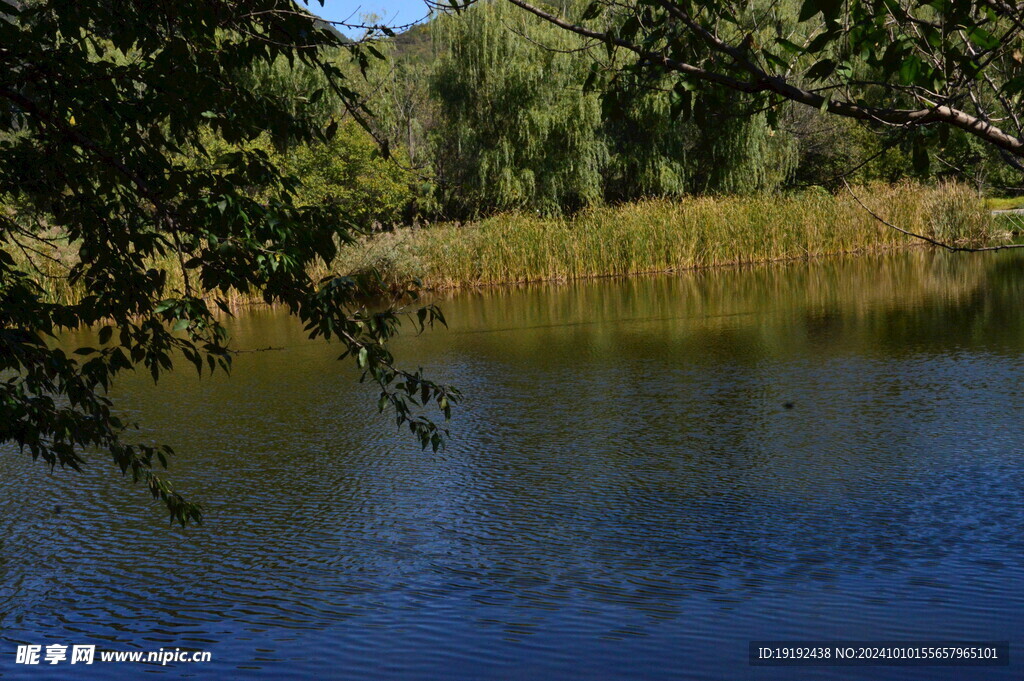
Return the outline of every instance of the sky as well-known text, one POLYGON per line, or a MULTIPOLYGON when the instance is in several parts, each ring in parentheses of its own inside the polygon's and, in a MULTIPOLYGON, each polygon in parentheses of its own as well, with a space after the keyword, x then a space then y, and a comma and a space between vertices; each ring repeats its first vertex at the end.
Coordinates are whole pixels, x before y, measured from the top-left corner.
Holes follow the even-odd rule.
MULTIPOLYGON (((423 19, 428 11, 424 0, 325 0, 322 8, 317 0, 309 0, 308 5, 311 11, 329 21, 350 21, 359 23, 361 15, 370 13, 379 15, 381 22, 391 26, 398 26, 423 19)), ((339 30, 351 37, 358 37, 358 33, 339 26, 339 30)))

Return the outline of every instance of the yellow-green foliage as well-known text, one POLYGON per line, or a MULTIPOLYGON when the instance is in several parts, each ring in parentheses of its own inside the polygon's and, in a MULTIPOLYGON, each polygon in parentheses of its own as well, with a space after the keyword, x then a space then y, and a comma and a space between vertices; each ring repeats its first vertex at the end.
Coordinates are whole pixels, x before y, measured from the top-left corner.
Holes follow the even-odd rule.
MULTIPOLYGON (((507 214, 468 224, 451 223, 379 234, 343 249, 336 261, 313 276, 375 270, 382 276, 382 287, 388 288, 416 278, 428 289, 644 273, 900 248, 923 244, 878 223, 847 194, 833 195, 820 189, 799 194, 653 200, 586 211, 571 219, 546 219, 531 215, 507 214)), ((875 185, 854 188, 859 197, 877 213, 905 229, 951 242, 981 243, 1006 238, 1005 225, 996 222, 977 194, 963 185, 949 184, 932 187, 908 183, 899 185, 875 185)), ((34 260, 41 273, 25 262, 22 269, 37 277, 51 299, 69 303, 79 299, 81 292, 68 286, 64 277, 70 259, 56 245, 51 254, 65 263, 61 265, 43 257, 34 260)), ((170 287, 181 285, 176 261, 169 257, 153 265, 168 271, 170 287)), ((258 293, 247 296, 235 295, 230 302, 240 305, 259 300, 258 293)))
POLYGON ((400 164, 383 157, 373 138, 352 120, 341 125, 332 143, 300 146, 282 155, 282 166, 302 179, 302 187, 297 197, 301 202, 309 204, 336 203, 352 223, 364 228, 372 227, 378 224, 387 225, 400 221, 412 197, 410 175, 400 164))
POLYGON ((1024 209, 1024 196, 1019 196, 1015 197, 991 197, 985 200, 987 207, 992 210, 1009 210, 1024 209))
MULTIPOLYGON (((798 194, 736 197, 702 197, 679 200, 652 200, 615 207, 602 207, 583 212, 571 219, 548 219, 527 215, 503 215, 470 224, 449 224, 379 236, 344 250, 339 263, 345 270, 378 269, 391 284, 414 276, 432 288, 616 275, 726 265, 904 247, 922 243, 878 223, 847 194, 833 195, 821 190, 798 194)), ((982 241, 999 236, 981 199, 964 185, 948 184, 931 187, 914 184, 861 186, 855 190, 865 203, 888 220, 910 231, 950 241, 982 241)))
POLYGON ((592 61, 575 53, 585 45, 579 37, 555 27, 504 2, 482 2, 460 14, 441 17, 431 29, 443 51, 435 65, 432 82, 439 114, 434 133, 434 162, 446 214, 475 216, 505 210, 530 210, 553 215, 598 203, 602 197, 602 170, 608 151, 600 138, 601 106, 597 93, 583 91, 592 61))
MULTIPOLYGON (((364 229, 391 224, 401 221, 412 199, 411 176, 402 163, 384 158, 375 140, 353 120, 347 119, 339 127, 333 140, 328 143, 298 145, 284 151, 275 149, 268 135, 262 135, 254 142, 244 145, 245 150, 263 150, 283 172, 297 176, 302 182, 294 197, 298 203, 308 205, 335 204, 352 224, 364 229)), ((214 162, 220 155, 238 149, 209 134, 203 141, 210 159, 194 153, 190 160, 197 165, 214 162)), ((260 199, 266 198, 257 187, 252 193, 260 199)))

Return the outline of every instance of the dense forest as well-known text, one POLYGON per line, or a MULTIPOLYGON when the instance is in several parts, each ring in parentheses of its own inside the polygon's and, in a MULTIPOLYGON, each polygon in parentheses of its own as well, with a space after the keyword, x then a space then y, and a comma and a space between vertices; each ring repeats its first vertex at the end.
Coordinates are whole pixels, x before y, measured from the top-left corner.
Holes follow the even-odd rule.
MULTIPOLYGON (((1001 159, 997 150, 961 131, 875 127, 791 104, 766 111, 740 93, 707 90, 694 97, 694 86, 636 68, 636 60, 545 22, 507 3, 481 2, 460 13, 441 14, 396 36, 370 40, 354 52, 339 52, 334 59, 366 107, 358 122, 327 95, 314 100, 308 95, 324 86, 310 70, 279 64, 271 72, 254 74, 264 86, 292 93, 327 121, 338 117, 344 132, 329 148, 284 149, 282 159, 305 178, 309 197, 340 202, 361 226, 473 218, 510 210, 558 216, 596 205, 704 194, 735 194, 838 187, 844 178, 852 182, 956 179, 989 193, 1012 194, 1021 186, 1021 173, 1001 159), (380 148, 390 151, 391 161, 384 161, 380 148)), ((797 27, 798 3, 771 3, 776 26, 797 27)))

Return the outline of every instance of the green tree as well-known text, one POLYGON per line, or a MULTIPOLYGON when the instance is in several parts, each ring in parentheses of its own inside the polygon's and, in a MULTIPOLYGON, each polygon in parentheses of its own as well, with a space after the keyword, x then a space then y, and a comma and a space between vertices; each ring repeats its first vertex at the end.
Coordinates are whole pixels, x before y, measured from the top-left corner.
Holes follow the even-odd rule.
POLYGON ((1018 114, 1024 87, 1024 4, 1010 0, 973 0, 965 3, 945 0, 801 0, 795 22, 786 19, 792 13, 785 2, 752 3, 730 0, 693 3, 686 0, 594 0, 579 20, 524 0, 506 0, 568 32, 632 54, 638 69, 673 76, 675 92, 738 92, 774 118, 788 102, 834 115, 902 129, 912 141, 911 157, 920 171, 928 166, 929 148, 957 129, 990 145, 1018 170, 1024 170, 1024 119, 1018 114))
POLYGON ((666 97, 664 93, 673 84, 663 76, 656 83, 644 82, 643 75, 612 67, 613 81, 602 94, 604 131, 610 150, 610 162, 605 175, 606 197, 613 201, 655 196, 676 196, 695 193, 742 193, 777 190, 790 176, 797 160, 795 139, 772 124, 764 112, 748 110, 735 93, 716 93, 700 98, 666 97))
MULTIPOLYGON (((208 131, 202 137, 203 152, 193 148, 188 155, 190 167, 210 169, 225 155, 241 151, 252 153, 257 150, 266 154, 271 163, 300 181, 294 192, 294 200, 304 205, 331 206, 351 225, 364 232, 396 223, 404 216, 413 197, 410 187, 413 178, 403 166, 404 157, 397 162, 384 157, 374 137, 350 118, 341 122, 333 138, 328 141, 315 140, 311 142, 294 144, 278 150, 265 133, 249 143, 231 145, 208 131)), ((249 193, 250 197, 266 202, 274 196, 274 188, 254 188, 249 193)))
POLYGON ((303 180, 297 196, 302 202, 314 205, 334 204, 350 223, 366 232, 376 227, 392 225, 402 218, 412 198, 410 190, 411 176, 401 165, 383 157, 375 140, 352 120, 342 123, 333 139, 326 143, 303 145, 291 150, 281 161, 282 167, 303 180))
MULTIPOLYGON (((797 157, 794 137, 781 131, 778 121, 762 110, 755 100, 740 92, 702 90, 701 83, 681 80, 638 61, 627 51, 610 49, 607 43, 594 46, 590 53, 595 59, 594 72, 610 82, 603 89, 606 129, 613 156, 608 175, 610 199, 690 193, 774 191, 791 176, 797 157), (608 52, 606 61, 597 57, 608 52)), ((777 20, 785 21, 788 2, 775 2, 777 20)), ((630 17, 625 13, 607 17, 607 21, 628 24, 630 17)), ((610 25, 608 30, 619 31, 628 27, 610 25)))
POLYGON ((527 209, 554 214, 596 203, 602 198, 602 170, 608 154, 600 135, 601 109, 597 93, 586 93, 581 89, 589 71, 589 62, 568 51, 580 49, 580 40, 502 3, 483 2, 461 15, 441 17, 433 28, 441 50, 433 80, 440 118, 436 126, 435 166, 444 208, 452 215, 472 215, 487 211, 527 209))
POLYGON ((172 3, 142 3, 125 0, 34 0, 0 5, 0 204, 16 207, 0 214, 0 443, 13 443, 50 466, 80 468, 87 450, 108 451, 120 471, 146 483, 179 523, 201 518, 201 507, 183 498, 155 469, 167 463, 168 447, 134 441, 129 425, 119 417, 105 392, 119 373, 139 366, 157 378, 182 358, 201 372, 231 365, 227 335, 215 311, 230 290, 259 291, 267 302, 281 305, 302 322, 312 337, 333 338, 380 389, 380 408, 391 407, 399 424, 407 425, 423 445, 439 445, 444 431, 421 408, 433 404, 447 417, 458 394, 418 373, 398 369, 386 344, 407 314, 420 329, 441 318, 437 309, 393 306, 372 313, 358 302, 365 283, 360 277, 332 276, 316 281, 308 273, 311 264, 330 264, 339 245, 357 236, 346 205, 301 201, 301 181, 256 142, 264 134, 281 150, 296 144, 332 144, 338 137, 339 121, 326 125, 289 95, 254 86, 251 72, 285 62, 321 73, 322 86, 308 93, 309 105, 334 96, 350 117, 365 119, 366 112, 343 72, 324 56, 345 48, 364 66, 373 45, 349 45, 291 0, 183 0, 172 3), (73 263, 59 275, 87 292, 79 302, 58 304, 45 298, 38 263, 55 237, 73 251, 73 263), (66 353, 52 339, 79 325, 98 327, 98 345, 66 353), (206 130, 235 148, 198 167, 187 160, 189 148, 203 153, 206 130), (183 275, 181 287, 170 286, 168 256, 183 275))

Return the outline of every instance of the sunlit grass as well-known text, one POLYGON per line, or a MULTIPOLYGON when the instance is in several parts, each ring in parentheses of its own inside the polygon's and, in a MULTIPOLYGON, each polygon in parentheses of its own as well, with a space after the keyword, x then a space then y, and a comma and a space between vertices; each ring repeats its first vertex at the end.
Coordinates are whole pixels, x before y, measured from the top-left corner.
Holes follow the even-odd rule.
POLYGON ((990 197, 985 200, 986 207, 990 210, 1003 210, 1024 209, 1024 196, 1016 197, 990 197))
MULTIPOLYGON (((906 248, 921 242, 882 225, 845 193, 835 195, 819 190, 796 194, 730 197, 697 197, 680 200, 650 200, 619 206, 592 209, 571 218, 542 218, 534 215, 506 214, 467 224, 446 223, 379 234, 342 249, 337 261, 316 267, 310 274, 318 279, 326 274, 376 270, 382 278, 382 290, 418 278, 426 288, 445 288, 668 271, 906 248)), ((882 217, 904 229, 948 242, 986 243, 1009 237, 1016 224, 992 216, 985 202, 967 186, 954 184, 931 186, 903 184, 853 188, 862 201, 882 217)), ((68 285, 66 274, 75 250, 66 247, 55 253, 57 261, 37 257, 31 266, 21 255, 23 270, 38 280, 50 300, 72 304, 83 297, 82 288, 68 285)), ((181 274, 176 261, 169 257, 152 265, 168 272, 168 295, 181 286, 181 274)), ((240 306, 262 301, 258 293, 227 295, 229 305, 240 306)))
MULTIPOLYGON (((893 249, 922 243, 880 224, 847 194, 834 195, 818 191, 781 196, 739 197, 703 197, 680 200, 650 200, 627 205, 593 209, 569 219, 547 219, 529 215, 502 215, 470 224, 445 224, 377 236, 345 251, 337 264, 348 270, 375 268, 391 283, 418 277, 428 289, 666 271, 893 249)), ((934 187, 906 184, 854 188, 861 200, 885 219, 910 231, 949 242, 985 242, 1005 236, 975 192, 962 185, 948 184, 934 187)))

